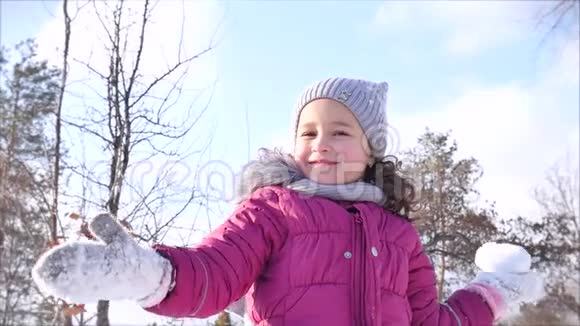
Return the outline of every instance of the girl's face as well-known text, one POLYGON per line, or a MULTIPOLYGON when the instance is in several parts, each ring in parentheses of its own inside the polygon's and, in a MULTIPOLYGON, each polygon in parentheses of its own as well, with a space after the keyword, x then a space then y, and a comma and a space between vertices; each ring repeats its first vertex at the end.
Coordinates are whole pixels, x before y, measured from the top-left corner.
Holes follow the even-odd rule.
POLYGON ((301 112, 298 123, 294 151, 294 157, 298 165, 304 174, 313 181, 324 184, 339 184, 348 183, 360 180, 363 176, 365 169, 371 161, 369 146, 363 131, 356 119, 349 109, 339 102, 331 99, 318 99, 305 106, 301 112))

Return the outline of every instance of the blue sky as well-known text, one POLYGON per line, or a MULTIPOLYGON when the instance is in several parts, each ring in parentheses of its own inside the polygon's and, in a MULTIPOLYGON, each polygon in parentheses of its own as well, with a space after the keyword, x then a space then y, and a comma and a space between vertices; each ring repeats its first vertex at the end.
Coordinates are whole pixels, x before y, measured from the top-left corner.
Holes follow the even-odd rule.
MULTIPOLYGON (((213 133, 215 137, 211 151, 211 159, 221 160, 234 172, 261 146, 290 146, 289 129, 294 103, 303 88, 315 80, 337 75, 366 78, 390 83, 387 118, 393 129, 390 150, 393 154, 413 146, 425 127, 438 131, 451 130, 460 147, 459 158, 473 156, 482 163, 485 173, 479 184, 482 200, 496 201, 499 212, 505 217, 538 214, 538 209, 531 196, 532 189, 542 184, 546 169, 570 154, 572 167, 578 167, 579 102, 578 61, 578 26, 568 35, 558 33, 543 41, 547 26, 537 27, 534 18, 538 10, 551 2, 499 1, 400 2, 358 1, 235 1, 227 2, 193 1, 168 1, 159 6, 153 20, 155 30, 149 38, 153 53, 146 68, 153 72, 164 67, 161 63, 173 58, 180 17, 186 18, 185 38, 188 51, 198 51, 206 46, 217 29, 218 48, 193 66, 187 82, 191 88, 217 84, 208 115, 192 137, 192 143, 213 133), (248 114, 249 130, 244 123, 248 114)), ((1 41, 4 46, 29 37, 38 37, 42 55, 60 64, 53 51, 61 43, 60 2, 46 1, 2 1, 1 41)), ((72 39, 77 45, 73 52, 74 57, 86 58, 88 49, 98 43, 98 26, 87 22, 72 39)), ((71 79, 81 78, 87 74, 77 67, 71 71, 71 79)), ((79 22, 92 20, 89 9, 79 14, 79 22)), ((214 215, 214 224, 226 217, 214 215)), ((225 215, 232 206, 221 207, 225 215)), ((184 103, 181 111, 189 110, 184 103)))

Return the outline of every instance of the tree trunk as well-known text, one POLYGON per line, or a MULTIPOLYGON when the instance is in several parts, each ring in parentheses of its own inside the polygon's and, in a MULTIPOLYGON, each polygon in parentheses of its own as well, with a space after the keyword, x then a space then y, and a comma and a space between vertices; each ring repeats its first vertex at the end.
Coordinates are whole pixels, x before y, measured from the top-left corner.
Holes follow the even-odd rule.
POLYGON ((110 325, 109 320, 109 313, 108 315, 109 309, 109 301, 101 300, 98 301, 97 310, 97 326, 108 326, 110 325))
MULTIPOLYGON (((63 9, 65 29, 65 36, 63 58, 63 63, 60 88, 59 93, 58 105, 55 114, 55 134, 56 138, 55 143, 55 152, 53 170, 53 198, 50 217, 50 223, 51 239, 54 244, 58 244, 57 233, 58 235, 57 224, 59 216, 58 212, 59 194, 59 184, 61 156, 61 135, 62 111, 64 96, 68 74, 68 60, 71 29, 71 19, 68 12, 68 0, 64 0, 62 9, 63 9)), ((63 325, 68 326, 73 326, 72 317, 71 315, 64 315, 63 325)), ((64 231, 62 235, 64 236, 64 231)))
POLYGON ((439 278, 437 283, 438 289, 438 296, 441 300, 443 298, 445 282, 446 262, 445 255, 442 254, 440 257, 441 257, 440 265, 439 270, 438 276, 439 278))
POLYGON ((64 320, 63 325, 66 326, 73 326, 72 317, 73 316, 70 316, 64 315, 64 320))

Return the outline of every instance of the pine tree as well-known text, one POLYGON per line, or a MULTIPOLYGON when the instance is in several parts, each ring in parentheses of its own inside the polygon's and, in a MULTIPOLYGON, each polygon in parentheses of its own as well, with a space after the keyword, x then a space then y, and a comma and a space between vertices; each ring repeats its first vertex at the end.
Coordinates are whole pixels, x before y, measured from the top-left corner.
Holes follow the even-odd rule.
POLYGON ((8 50, 3 47, 0 51, 0 73, 2 80, 0 87, 0 218, 0 285, 0 325, 16 325, 42 323, 53 318, 54 312, 49 304, 39 295, 31 279, 30 271, 39 254, 47 248, 48 230, 47 226, 50 206, 50 201, 46 194, 51 194, 51 169, 49 168, 53 151, 53 141, 50 136, 50 118, 56 108, 60 71, 48 66, 47 62, 38 60, 36 56, 36 47, 31 39, 15 45, 16 57, 10 59, 8 50))
POLYGON ((474 200, 478 194, 475 188, 476 183, 482 175, 482 169, 475 158, 457 160, 456 155, 458 148, 456 141, 451 142, 449 133, 436 133, 428 130, 419 138, 417 146, 403 154, 405 171, 415 182, 420 199, 420 210, 410 215, 419 229, 426 252, 432 259, 436 268, 439 297, 445 297, 453 282, 461 284, 474 274, 473 261, 477 248, 496 235, 497 231, 494 222, 496 214, 492 206, 484 209, 475 208, 474 200))

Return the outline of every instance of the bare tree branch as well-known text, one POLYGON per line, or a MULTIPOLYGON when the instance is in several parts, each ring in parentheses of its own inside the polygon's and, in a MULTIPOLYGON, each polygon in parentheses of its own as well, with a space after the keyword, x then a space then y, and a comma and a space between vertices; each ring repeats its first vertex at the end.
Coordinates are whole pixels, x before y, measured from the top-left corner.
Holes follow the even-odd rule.
POLYGON ((105 137, 100 133, 89 128, 88 125, 82 125, 66 120, 61 120, 66 124, 72 126, 79 129, 79 130, 83 132, 88 133, 100 139, 108 145, 109 145, 113 144, 111 140, 105 137))
POLYGON ((167 71, 157 78, 150 84, 147 87, 141 94, 137 96, 137 99, 132 102, 130 106, 132 107, 136 104, 140 102, 145 95, 148 94, 151 89, 159 82, 164 79, 171 74, 177 69, 183 65, 192 61, 199 58, 214 49, 212 47, 208 47, 199 53, 184 60, 179 62, 172 67, 167 71))
POLYGON ((89 64, 85 62, 79 60, 75 58, 73 58, 74 61, 84 66, 99 77, 100 78, 104 80, 108 80, 106 79, 108 78, 94 68, 89 64))
POLYGON ((136 57, 134 66, 129 81, 129 85, 126 92, 125 102, 125 106, 128 110, 132 105, 129 104, 129 99, 131 96, 133 88, 139 68, 143 51, 144 44, 145 38, 145 29, 147 24, 148 18, 148 10, 149 2, 150 1, 146 0, 144 4, 143 10, 142 19, 141 29, 139 37, 139 43, 136 57))
POLYGON ((536 23, 536 28, 540 27, 543 25, 548 25, 548 29, 541 39, 540 44, 544 44, 549 39, 554 37, 557 32, 570 32, 571 37, 578 37, 580 22, 580 0, 557 0, 548 2, 549 6, 547 10, 542 10, 539 12, 539 16, 536 23), (566 18, 570 18, 572 26, 565 26, 565 22, 566 18))

